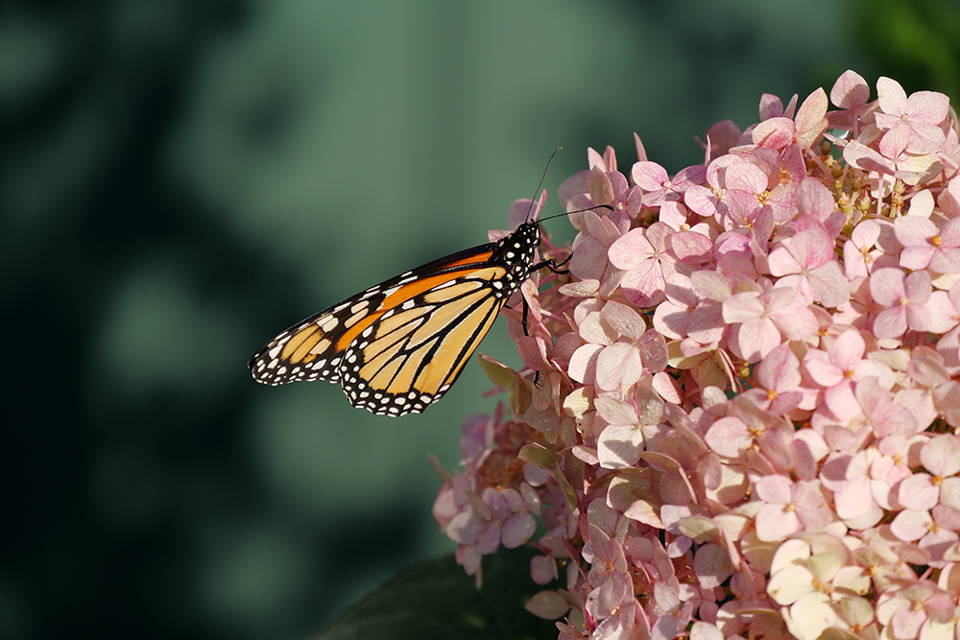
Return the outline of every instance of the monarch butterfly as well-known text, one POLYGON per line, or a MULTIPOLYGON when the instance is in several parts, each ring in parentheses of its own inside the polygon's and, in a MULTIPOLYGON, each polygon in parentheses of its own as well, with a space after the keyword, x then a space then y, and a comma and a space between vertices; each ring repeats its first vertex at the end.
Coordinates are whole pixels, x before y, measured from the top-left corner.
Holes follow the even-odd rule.
POLYGON ((560 265, 549 259, 534 263, 536 251, 540 243, 539 221, 524 221, 516 230, 498 241, 460 251, 388 279, 284 330, 250 358, 248 365, 255 381, 274 386, 292 382, 321 380, 340 385, 350 404, 378 415, 398 416, 421 412, 445 395, 492 325, 502 307, 527 277, 544 266, 558 271, 560 265))

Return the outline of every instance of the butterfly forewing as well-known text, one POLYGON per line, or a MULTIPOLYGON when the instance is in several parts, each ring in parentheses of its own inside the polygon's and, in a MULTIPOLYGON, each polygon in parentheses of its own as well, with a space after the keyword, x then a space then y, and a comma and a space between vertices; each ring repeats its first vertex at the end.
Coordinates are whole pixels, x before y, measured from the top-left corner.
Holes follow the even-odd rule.
POLYGON ((255 380, 272 386, 298 381, 322 380, 340 385, 351 404, 378 414, 398 416, 421 411, 441 397, 449 388, 492 325, 504 303, 528 275, 539 240, 539 230, 535 223, 526 223, 500 241, 455 253, 380 283, 290 327, 268 343, 248 361, 255 380))

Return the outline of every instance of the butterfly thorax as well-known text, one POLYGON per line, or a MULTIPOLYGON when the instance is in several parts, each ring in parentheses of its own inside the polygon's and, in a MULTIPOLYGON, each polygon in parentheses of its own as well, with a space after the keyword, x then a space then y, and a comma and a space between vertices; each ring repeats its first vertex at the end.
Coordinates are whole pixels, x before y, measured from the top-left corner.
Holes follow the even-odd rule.
POLYGON ((539 225, 534 222, 524 222, 513 232, 497 242, 491 257, 491 262, 502 266, 507 270, 501 281, 495 282, 494 286, 502 283, 497 292, 498 297, 508 297, 515 291, 529 275, 535 260, 535 254, 540 242, 539 225))

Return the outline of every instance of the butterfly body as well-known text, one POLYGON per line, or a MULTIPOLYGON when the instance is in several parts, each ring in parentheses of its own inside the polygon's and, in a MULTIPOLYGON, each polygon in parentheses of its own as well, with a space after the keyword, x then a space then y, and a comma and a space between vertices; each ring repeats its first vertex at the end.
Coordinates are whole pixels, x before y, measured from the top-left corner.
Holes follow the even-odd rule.
POLYGON ((352 405, 379 415, 397 416, 421 412, 449 389, 509 298, 535 269, 550 263, 534 264, 540 239, 538 222, 524 222, 514 231, 498 241, 457 252, 380 283, 298 323, 279 334, 252 357, 248 363, 255 381, 275 386, 291 382, 322 380, 339 385, 352 405))

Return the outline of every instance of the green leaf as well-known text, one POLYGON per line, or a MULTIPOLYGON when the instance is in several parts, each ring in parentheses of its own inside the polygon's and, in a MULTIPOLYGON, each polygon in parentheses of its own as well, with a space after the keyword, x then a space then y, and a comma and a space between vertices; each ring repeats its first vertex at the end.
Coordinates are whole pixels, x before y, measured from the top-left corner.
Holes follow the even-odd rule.
POLYGON ((485 557, 483 561, 483 587, 478 590, 473 577, 465 575, 452 556, 423 562, 403 571, 364 597, 350 608, 327 630, 314 640, 356 640, 374 638, 390 640, 536 640, 556 638, 557 631, 553 622, 539 619, 524 609, 527 600, 535 593, 545 588, 534 584, 529 575, 530 560, 534 553, 532 549, 516 549, 485 557))

